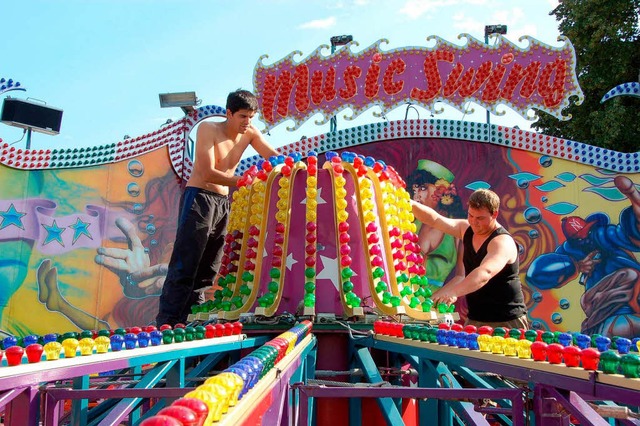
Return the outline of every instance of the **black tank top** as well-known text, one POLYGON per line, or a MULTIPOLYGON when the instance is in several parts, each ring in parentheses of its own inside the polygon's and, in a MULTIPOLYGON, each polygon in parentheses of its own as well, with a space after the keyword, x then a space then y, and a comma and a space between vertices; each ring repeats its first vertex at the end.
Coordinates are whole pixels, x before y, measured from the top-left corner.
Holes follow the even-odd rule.
MULTIPOLYGON (((517 258, 514 263, 508 264, 495 276, 491 279, 481 288, 471 293, 466 296, 469 311, 468 318, 475 321, 496 322, 510 321, 518 318, 527 313, 519 275, 519 262, 517 258)), ((466 276, 479 266, 487 254, 487 248, 491 240, 499 235, 510 235, 507 230, 502 227, 497 228, 484 242, 476 253, 472 244, 473 232, 470 226, 465 233, 463 239, 464 252, 463 261, 466 276)))

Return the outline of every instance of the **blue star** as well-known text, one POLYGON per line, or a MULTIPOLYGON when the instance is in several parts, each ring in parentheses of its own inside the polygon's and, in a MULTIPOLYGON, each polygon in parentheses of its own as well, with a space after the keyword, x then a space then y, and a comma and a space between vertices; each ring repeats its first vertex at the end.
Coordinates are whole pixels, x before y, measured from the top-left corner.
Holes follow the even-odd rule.
POLYGON ((45 245, 54 240, 58 241, 60 245, 64 246, 61 236, 66 228, 60 228, 54 219, 52 226, 48 226, 43 224, 42 225, 47 231, 47 235, 43 244, 45 245))
POLYGON ((74 244, 81 235, 86 235, 89 239, 93 239, 91 235, 88 230, 90 223, 82 221, 78 216, 75 224, 68 226, 74 230, 74 234, 72 244, 74 244))
POLYGON ((3 229, 11 225, 13 225, 21 229, 25 229, 23 224, 21 218, 26 215, 26 213, 18 212, 15 208, 12 202, 8 210, 4 212, 0 212, 0 216, 2 216, 2 220, 0 223, 0 229, 3 229))

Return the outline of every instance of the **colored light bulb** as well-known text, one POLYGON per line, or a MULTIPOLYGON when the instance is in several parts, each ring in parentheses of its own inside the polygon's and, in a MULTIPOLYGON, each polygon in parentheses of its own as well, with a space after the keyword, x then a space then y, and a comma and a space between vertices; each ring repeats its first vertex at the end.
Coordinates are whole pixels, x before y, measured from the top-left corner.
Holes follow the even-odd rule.
POLYGON ((620 368, 624 376, 628 378, 640 378, 640 357, 635 354, 625 353, 627 354, 622 355, 620 362, 620 368))
POLYGON ((137 334, 138 340, 138 346, 141 348, 145 348, 149 346, 150 342, 150 335, 147 331, 142 331, 137 334))
POLYGON ((603 372, 609 374, 617 374, 620 363, 621 358, 619 354, 612 350, 607 350, 600 353, 600 367, 603 372))
POLYGON ((126 333, 124 337, 124 341, 125 347, 127 350, 134 349, 136 348, 138 340, 138 336, 134 333, 126 333))
POLYGON ((7 362, 8 366, 16 366, 21 364, 24 353, 24 348, 17 345, 13 345, 5 349, 5 355, 7 362))
POLYGON ((45 344, 45 345, 50 342, 57 342, 58 336, 56 333, 48 333, 50 334, 45 334, 43 337, 43 344, 45 344))
POLYGON ((62 345, 65 357, 66 358, 71 358, 76 357, 79 344, 79 341, 75 338, 67 338, 63 340, 62 345))
POLYGON ((575 339, 576 341, 576 345, 581 349, 586 349, 586 348, 590 347, 591 340, 590 336, 589 336, 585 334, 578 334, 575 339))
POLYGON ((86 338, 82 338, 79 342, 79 345, 81 356, 85 356, 92 355, 95 345, 95 341, 93 338, 89 337, 84 337, 86 338))
POLYGON ((110 338, 110 343, 111 351, 114 352, 122 350, 124 343, 124 339, 123 335, 119 334, 113 334, 110 338))
POLYGON ((558 343, 553 343, 548 345, 547 350, 547 356, 549 363, 554 364, 561 364, 563 361, 563 351, 564 347, 558 343))
POLYGON ((165 344, 169 344, 173 343, 174 337, 175 335, 174 330, 170 329, 166 329, 162 331, 162 343, 165 344))
POLYGON ((532 355, 534 361, 547 361, 547 350, 548 344, 543 341, 537 341, 532 343, 530 347, 532 355))
POLYGON ((608 351, 611 344, 611 339, 605 336, 598 336, 595 340, 596 345, 597 349, 601 352, 601 354, 606 351, 608 351))
POLYGON ((535 330, 526 330, 524 334, 524 338, 529 341, 532 342, 536 341, 537 339, 538 334, 537 333, 535 330))
POLYGON ((616 340, 616 346, 619 354, 623 355, 629 353, 631 346, 631 340, 626 338, 620 337, 616 340))
POLYGON ((482 352, 491 352, 492 350, 492 336, 488 334, 480 334, 477 340, 479 346, 479 350, 482 352))
POLYGON ((96 352, 101 354, 102 353, 106 353, 109 351, 111 342, 110 337, 109 337, 102 335, 98 335, 94 341, 96 348, 96 352))
POLYGON ((565 347, 572 345, 573 337, 571 334, 567 333, 560 333, 557 337, 557 339, 558 343, 565 347))
POLYGON ((478 327, 478 334, 482 335, 489 334, 487 335, 492 335, 493 333, 493 328, 489 326, 485 325, 478 327))
POLYGON ((480 335, 478 333, 472 332, 474 333, 468 333, 467 336, 467 347, 471 350, 479 350, 479 348, 478 339, 480 335))
POLYGON ((491 337, 491 352, 494 354, 504 354, 505 338, 502 336, 498 335, 494 335, 492 336, 491 337))
POLYGON ((6 336, 2 341, 2 346, 5 351, 9 348, 13 346, 17 345, 18 339, 14 336, 6 336))
POLYGON ((195 412, 190 408, 185 406, 175 405, 171 405, 163 408, 156 414, 159 416, 168 416, 175 419, 179 421, 182 426, 197 426, 197 420, 198 418, 195 412))
POLYGON ((553 333, 549 331, 546 331, 542 333, 541 337, 542 341, 548 345, 549 344, 551 344, 555 342, 555 337, 553 333))
POLYGON ((565 346, 563 352, 563 357, 565 365, 569 367, 579 367, 580 363, 581 355, 581 349, 576 346, 565 346))
POLYGON ((591 347, 587 347, 589 348, 582 349, 580 353, 582 368, 586 370, 595 371, 598 369, 600 357, 600 352, 596 349, 591 347))
POLYGON ((492 335, 495 336, 499 336, 504 338, 507 334, 507 329, 503 327, 496 327, 493 331, 492 335))
POLYGON ((512 337, 509 337, 504 339, 504 355, 506 356, 510 356, 514 357, 517 356, 517 346, 518 340, 512 337))
POLYGON ((518 341, 516 347, 518 358, 523 359, 531 359, 531 346, 533 342, 527 339, 523 339, 518 341))
POLYGON ((195 398, 184 398, 184 397, 175 401, 170 405, 175 406, 183 406, 191 409, 196 415, 196 425, 203 425, 208 414, 208 407, 205 402, 195 398))
POLYGON ((163 336, 162 332, 159 330, 154 330, 150 332, 150 341, 152 346, 158 346, 162 344, 163 336))
POLYGON ((32 344, 38 343, 39 341, 39 336, 35 335, 28 335, 23 338, 23 345, 25 348, 32 344))
POLYGON ((43 352, 43 346, 37 343, 32 343, 27 346, 25 350, 27 355, 27 359, 29 363, 36 363, 41 361, 43 352))
POLYGON ((43 347, 44 353, 45 351, 45 356, 47 360, 58 360, 60 356, 62 349, 62 344, 57 341, 53 341, 46 343, 43 347))
POLYGON ((456 344, 459 348, 463 348, 464 349, 468 348, 468 333, 467 333, 463 331, 460 331, 456 332, 456 344))

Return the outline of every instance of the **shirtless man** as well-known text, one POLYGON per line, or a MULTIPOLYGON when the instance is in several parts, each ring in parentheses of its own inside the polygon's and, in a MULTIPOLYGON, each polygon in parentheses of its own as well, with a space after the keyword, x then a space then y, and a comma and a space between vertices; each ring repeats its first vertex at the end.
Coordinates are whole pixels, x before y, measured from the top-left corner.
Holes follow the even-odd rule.
POLYGON ((204 301, 204 289, 212 284, 220 264, 230 206, 229 187, 236 186, 240 177, 235 175, 235 171, 246 148, 250 145, 263 157, 267 158, 278 154, 251 123, 258 109, 257 99, 252 93, 244 90, 238 90, 229 94, 226 107, 226 120, 222 122, 202 122, 197 132, 194 168, 181 199, 176 239, 160 299, 159 311, 155 321, 158 326, 165 324, 173 325, 186 322, 191 306, 204 301))
POLYGON ((462 240, 464 249, 462 260, 465 272, 464 279, 445 285, 433 294, 432 299, 435 303, 441 302, 448 304, 454 303, 458 297, 467 296, 468 314, 467 324, 497 326, 512 328, 528 328, 527 313, 519 275, 519 265, 517 245, 511 236, 497 221, 500 200, 496 193, 483 189, 474 192, 469 198, 468 215, 467 219, 455 219, 444 217, 428 206, 412 201, 413 214, 420 221, 462 240))

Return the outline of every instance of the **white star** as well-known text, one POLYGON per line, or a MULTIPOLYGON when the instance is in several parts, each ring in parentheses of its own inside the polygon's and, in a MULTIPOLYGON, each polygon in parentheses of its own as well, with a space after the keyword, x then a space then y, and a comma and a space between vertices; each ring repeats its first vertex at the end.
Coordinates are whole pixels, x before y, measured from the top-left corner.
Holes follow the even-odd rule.
POLYGON ((294 264, 298 263, 298 261, 293 258, 293 253, 289 253, 286 260, 286 266, 289 271, 291 271, 294 264))
POLYGON ((319 255, 323 267, 317 275, 316 277, 316 281, 323 279, 327 279, 332 282, 337 291, 339 291, 339 279, 338 262, 336 258, 330 258, 325 256, 319 255))
MULTIPOLYGON (((268 252, 265 244, 263 247, 263 258, 268 256, 268 252)), ((264 240, 266 243, 267 239, 267 231, 265 231, 264 236, 264 240)))
MULTIPOLYGON (((322 191, 322 187, 317 189, 316 200, 318 205, 323 204, 327 203, 326 202, 321 196, 322 191)), ((306 204, 307 197, 306 197, 302 200, 301 204, 306 204)))

